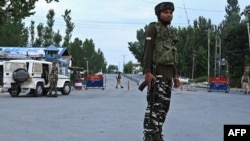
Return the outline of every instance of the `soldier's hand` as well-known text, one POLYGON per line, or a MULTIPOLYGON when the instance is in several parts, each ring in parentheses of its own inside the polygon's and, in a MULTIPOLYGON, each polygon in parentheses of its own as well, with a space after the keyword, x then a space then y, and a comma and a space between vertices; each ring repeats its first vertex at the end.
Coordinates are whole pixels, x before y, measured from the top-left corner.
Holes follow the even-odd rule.
POLYGON ((151 87, 152 81, 155 81, 156 79, 154 75, 150 72, 147 72, 145 75, 145 82, 147 83, 149 90, 151 87))

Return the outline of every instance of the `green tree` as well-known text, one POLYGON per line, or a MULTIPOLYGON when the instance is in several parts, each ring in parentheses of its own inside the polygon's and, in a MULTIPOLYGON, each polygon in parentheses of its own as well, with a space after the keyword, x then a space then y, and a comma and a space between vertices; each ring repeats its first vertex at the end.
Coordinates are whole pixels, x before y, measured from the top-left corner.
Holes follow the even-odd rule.
MULTIPOLYGON (((223 36, 227 36, 228 31, 232 30, 232 28, 233 28, 239 24, 240 24, 240 18, 241 20, 240 13, 240 9, 238 4, 238 0, 227 0, 227 6, 225 8, 226 16, 225 14, 225 19, 220 23, 219 27, 218 36, 223 39, 224 38, 226 38, 223 36)), ((226 56, 227 50, 228 50, 226 46, 223 45, 227 42, 229 41, 221 40, 223 46, 221 46, 222 54, 222 56, 226 56)))
MULTIPOLYGON (((83 53, 84 59, 87 59, 88 61, 89 74, 93 74, 99 72, 105 67, 106 67, 106 64, 104 56, 100 49, 99 48, 97 52, 95 51, 95 47, 94 43, 92 39, 86 39, 83 44, 83 53)), ((86 67, 87 63, 85 66, 86 67)))
POLYGON ((36 38, 34 43, 33 46, 40 47, 43 45, 44 41, 44 26, 41 22, 37 27, 37 38, 36 38))
POLYGON ((243 23, 228 29, 227 33, 224 35, 222 40, 226 41, 223 45, 227 47, 227 59, 229 63, 229 67, 230 81, 231 79, 230 84, 235 87, 240 87, 240 79, 243 73, 244 69, 245 66, 249 65, 249 61, 247 58, 249 57, 250 53, 250 51, 248 47, 248 37, 245 23, 243 23))
POLYGON ((94 65, 95 63, 93 71, 96 72, 106 72, 107 62, 106 63, 105 58, 103 52, 99 49, 98 49, 95 55, 96 57, 94 59, 94 65))
MULTIPOLYGON (((238 4, 238 0, 227 0, 227 5, 225 9, 226 13, 225 17, 225 21, 224 19, 219 26, 220 31, 219 34, 221 38, 222 45, 221 47, 222 53, 222 57, 227 59, 229 66, 230 85, 235 86, 240 85, 240 80, 239 80, 244 70, 244 65, 246 65, 244 60, 247 58, 248 54, 244 53, 246 48, 247 48, 246 43, 246 39, 247 37, 246 32, 246 28, 244 30, 244 24, 241 24, 240 18, 240 9, 238 4), (233 66, 235 65, 239 66, 236 68, 233 66)), ((246 27, 246 23, 245 26, 246 27)))
POLYGON ((133 72, 133 65, 132 61, 129 61, 128 63, 124 65, 123 72, 128 74, 132 74, 133 72))
POLYGON ((62 46, 64 47, 68 47, 68 45, 72 36, 72 32, 74 28, 74 23, 71 22, 71 18, 70 16, 71 10, 65 10, 65 14, 63 15, 61 16, 63 16, 64 20, 66 23, 66 29, 65 33, 66 33, 64 38, 64 42, 62 46))
POLYGON ((7 20, 9 21, 5 21, 5 23, 0 26, 0 45, 3 46, 18 46, 23 47, 21 46, 26 46, 28 41, 27 38, 27 30, 24 26, 24 24, 19 21, 7 20))
POLYGON ((33 46, 35 38, 35 23, 32 19, 29 29, 30 37, 30 46, 33 46))
POLYGON ((72 56, 72 66, 83 67, 84 65, 83 48, 82 44, 84 43, 78 38, 75 38, 74 42, 70 43, 70 45, 69 49, 70 53, 72 56))
POLYGON ((136 34, 137 40, 138 41, 132 42, 128 42, 129 47, 128 45, 128 47, 131 52, 137 60, 139 62, 142 64, 143 64, 143 60, 144 44, 144 37, 146 27, 147 29, 147 24, 144 28, 144 29, 141 29, 137 30, 136 34))
POLYGON ((62 41, 62 37, 59 30, 58 29, 57 33, 54 34, 53 41, 56 47, 60 47, 60 42, 62 41))
POLYGON ((118 66, 116 65, 109 65, 107 69, 107 72, 110 73, 117 72, 118 70, 118 66))
POLYGON ((54 19, 55 13, 53 9, 50 9, 49 12, 46 17, 47 17, 47 26, 45 27, 44 34, 44 42, 43 46, 47 47, 53 44, 53 35, 54 37, 53 26, 55 21, 54 19))
MULTIPOLYGON (((27 0, 29 1, 21 0, 1 0, 0 3, 0 26, 10 19, 13 19, 15 21, 20 21, 25 18, 35 14, 35 12, 31 10, 33 10, 35 9, 35 5, 38 0, 27 0)), ((59 2, 59 0, 44 0, 48 3, 50 3, 54 1, 57 2, 59 2)))
MULTIPOLYGON (((23 19, 30 16, 34 14, 36 12, 32 11, 35 7, 35 3, 39 1, 37 0, 31 0, 27 1, 23 0, 3 0, 1 1, 0 2, 0 39, 3 40, 4 38, 4 41, 0 41, 0 45, 11 46, 27 46, 28 40, 28 35, 29 37, 27 28, 24 27, 24 23, 21 23, 23 19)), ((58 2, 58 0, 46 0, 47 3, 54 1, 58 2)))
POLYGON ((238 0, 227 0, 228 5, 227 5, 225 9, 226 13, 225 18, 225 24, 231 25, 231 26, 239 24, 240 22, 241 17, 240 16, 240 8, 238 4, 238 0))

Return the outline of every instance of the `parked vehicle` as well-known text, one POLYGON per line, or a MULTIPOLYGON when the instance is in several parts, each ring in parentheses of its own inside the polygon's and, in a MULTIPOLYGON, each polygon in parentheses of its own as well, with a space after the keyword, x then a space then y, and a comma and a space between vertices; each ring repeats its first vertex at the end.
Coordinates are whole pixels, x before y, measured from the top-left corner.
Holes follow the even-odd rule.
POLYGON ((179 79, 181 83, 188 83, 189 82, 189 78, 180 77, 179 79))
MULTIPOLYGON (((8 61, 3 61, 3 88, 8 90, 9 94, 13 97, 17 97, 21 93, 27 93, 35 95, 33 96, 38 96, 47 95, 47 94, 49 90, 49 79, 48 81, 49 73, 52 68, 52 62, 39 60, 10 60, 8 61)), ((68 76, 64 75, 59 75, 58 77, 57 90, 61 91, 62 95, 69 95, 71 91, 71 86, 70 79, 68 76)))

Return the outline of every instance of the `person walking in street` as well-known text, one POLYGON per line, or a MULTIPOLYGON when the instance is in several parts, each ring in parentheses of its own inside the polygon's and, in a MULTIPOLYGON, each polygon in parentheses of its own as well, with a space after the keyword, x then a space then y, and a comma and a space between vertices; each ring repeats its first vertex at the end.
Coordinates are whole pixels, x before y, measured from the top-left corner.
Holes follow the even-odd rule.
POLYGON ((249 84, 250 80, 249 77, 245 71, 241 79, 242 88, 244 89, 244 94, 248 94, 249 88, 249 84))
POLYGON ((116 87, 117 89, 119 85, 121 89, 122 88, 124 87, 121 85, 121 72, 117 72, 119 73, 116 75, 116 79, 117 83, 116 82, 116 87))
POLYGON ((177 84, 178 80, 176 68, 177 58, 177 49, 175 45, 177 41, 177 35, 170 31, 170 26, 173 16, 174 8, 174 4, 171 2, 163 2, 155 5, 155 13, 157 17, 158 21, 156 22, 150 23, 146 30, 145 35, 145 40, 143 60, 144 64, 143 71, 145 75, 145 82, 148 86, 147 97, 147 105, 145 113, 143 125, 144 129, 144 141, 163 141, 162 128, 169 110, 172 86, 172 82, 174 82, 174 86, 178 87, 179 84, 177 84), (154 94, 150 93, 150 90, 154 88, 155 89, 154 94), (153 100, 153 104, 151 103, 153 100))
POLYGON ((49 90, 49 94, 46 96, 53 97, 57 97, 57 88, 58 74, 58 69, 56 65, 57 64, 54 60, 52 63, 52 67, 51 71, 49 75, 49 81, 50 85, 49 90), (52 91, 54 91, 54 93, 52 96, 52 91))

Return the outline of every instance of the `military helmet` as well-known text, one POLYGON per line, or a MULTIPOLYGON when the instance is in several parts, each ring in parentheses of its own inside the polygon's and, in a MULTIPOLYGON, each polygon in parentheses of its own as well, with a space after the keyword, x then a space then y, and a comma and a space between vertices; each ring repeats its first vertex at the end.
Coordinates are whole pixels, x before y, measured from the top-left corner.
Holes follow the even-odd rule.
POLYGON ((174 9, 174 4, 171 2, 162 2, 158 4, 155 6, 155 13, 158 17, 159 16, 161 11, 166 10, 171 10, 173 13, 174 9))

